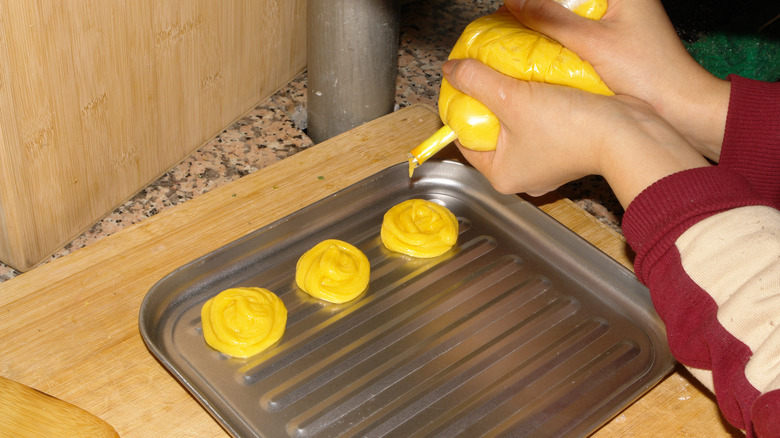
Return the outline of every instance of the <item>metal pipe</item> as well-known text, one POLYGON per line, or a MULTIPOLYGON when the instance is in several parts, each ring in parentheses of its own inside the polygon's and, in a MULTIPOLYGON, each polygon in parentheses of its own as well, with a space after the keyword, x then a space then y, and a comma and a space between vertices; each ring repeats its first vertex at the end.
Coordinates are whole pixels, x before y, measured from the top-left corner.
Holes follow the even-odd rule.
POLYGON ((366 122, 391 112, 394 106, 399 36, 400 0, 309 0, 307 14, 307 133, 314 142, 318 143, 366 122))

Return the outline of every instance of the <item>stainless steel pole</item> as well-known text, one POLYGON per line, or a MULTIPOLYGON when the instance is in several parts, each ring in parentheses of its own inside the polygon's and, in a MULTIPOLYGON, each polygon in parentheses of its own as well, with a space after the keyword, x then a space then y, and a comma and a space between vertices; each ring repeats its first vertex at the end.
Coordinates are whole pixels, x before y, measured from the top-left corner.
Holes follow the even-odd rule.
POLYGON ((307 118, 307 133, 314 142, 318 143, 368 121, 391 112, 394 106, 399 34, 400 0, 309 0, 307 15, 307 118))

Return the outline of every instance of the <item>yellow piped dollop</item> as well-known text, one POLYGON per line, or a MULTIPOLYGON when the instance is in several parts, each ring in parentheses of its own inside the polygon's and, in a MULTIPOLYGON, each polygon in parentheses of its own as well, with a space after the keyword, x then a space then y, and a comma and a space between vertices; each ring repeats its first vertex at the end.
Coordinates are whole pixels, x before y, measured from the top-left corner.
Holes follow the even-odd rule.
POLYGON ((269 290, 257 287, 240 287, 225 290, 207 301, 201 309, 201 319, 204 338, 208 345, 220 352, 234 357, 245 358, 258 354, 278 341, 284 333, 287 317, 287 311, 281 299, 269 290))
POLYGON ((364 253, 354 246, 346 242, 335 239, 329 239, 321 242, 302 255, 297 262, 296 271, 296 283, 300 288, 313 297, 334 303, 343 303, 354 299, 362 293, 368 286, 370 275, 370 263, 364 253))
POLYGON ((380 232, 382 242, 389 250, 420 258, 429 258, 441 255, 448 251, 457 242, 458 230, 458 222, 456 217, 445 207, 433 202, 421 199, 410 199, 394 206, 385 213, 380 232))

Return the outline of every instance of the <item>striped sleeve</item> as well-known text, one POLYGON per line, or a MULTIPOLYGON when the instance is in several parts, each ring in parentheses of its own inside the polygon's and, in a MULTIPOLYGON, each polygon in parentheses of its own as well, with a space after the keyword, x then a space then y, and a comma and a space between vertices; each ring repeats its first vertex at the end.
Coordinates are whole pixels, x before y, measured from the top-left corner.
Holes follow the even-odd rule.
POLYGON ((731 424, 745 430, 749 437, 780 437, 780 211, 780 84, 769 84, 731 76, 732 92, 721 159, 717 166, 689 170, 666 177, 646 189, 628 206, 623 222, 623 232, 636 254, 635 269, 640 280, 649 287, 655 308, 666 324, 670 349, 677 359, 713 390, 722 413, 731 424))
POLYGON ((756 436, 758 430, 774 430, 774 436, 780 432, 780 391, 778 387, 780 376, 780 258, 780 212, 768 205, 738 173, 717 167, 709 167, 682 172, 669 176, 645 190, 627 209, 622 230, 637 253, 635 266, 638 277, 650 290, 654 306, 666 325, 670 350, 681 363, 693 369, 705 384, 710 381, 723 416, 733 425, 745 430, 749 436, 756 436), (773 401, 766 409, 753 411, 754 405, 773 401))

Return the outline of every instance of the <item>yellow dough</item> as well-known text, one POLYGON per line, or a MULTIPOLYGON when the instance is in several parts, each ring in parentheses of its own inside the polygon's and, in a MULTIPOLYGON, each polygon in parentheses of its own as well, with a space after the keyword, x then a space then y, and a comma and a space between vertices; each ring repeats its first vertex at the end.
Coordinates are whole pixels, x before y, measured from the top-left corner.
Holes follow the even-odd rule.
POLYGON ((343 303, 354 299, 366 289, 369 282, 370 272, 370 265, 368 259, 359 249, 344 241, 333 239, 329 239, 319 243, 301 256, 297 263, 296 270, 296 282, 299 287, 313 297, 334 303, 343 303))
POLYGON ((269 290, 257 287, 240 287, 225 290, 207 301, 201 309, 201 317, 204 338, 209 346, 223 353, 234 357, 245 358, 258 354, 278 341, 284 333, 287 317, 287 310, 280 298, 269 290))
POLYGON ((394 206, 385 213, 381 229, 381 238, 384 245, 390 250, 420 258, 429 258, 441 255, 448 251, 457 241, 459 227, 457 219, 447 208, 433 202, 421 199, 410 199, 394 206))
POLYGON ((608 6, 607 0, 554 0, 579 15, 588 18, 598 20, 602 18, 606 11, 608 6))

